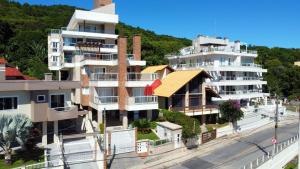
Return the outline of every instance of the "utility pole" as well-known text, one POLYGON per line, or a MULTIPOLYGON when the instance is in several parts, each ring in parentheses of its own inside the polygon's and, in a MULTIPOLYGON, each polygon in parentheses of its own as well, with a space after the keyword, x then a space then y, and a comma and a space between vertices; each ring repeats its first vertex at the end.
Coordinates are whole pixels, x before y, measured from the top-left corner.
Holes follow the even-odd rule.
POLYGON ((104 162, 103 160, 105 167, 106 165, 107 154, 106 145, 106 110, 104 107, 103 113, 104 121, 103 119, 104 125, 103 123, 104 127, 103 126, 104 130, 104 139, 103 144, 104 142, 104 149, 103 147, 104 153, 104 160, 103 158, 104 162))
POLYGON ((279 100, 278 102, 278 97, 276 94, 276 99, 275 103, 276 105, 275 116, 274 121, 275 119, 275 131, 274 135, 275 143, 273 143, 274 145, 273 151, 273 155, 275 155, 277 142, 278 142, 277 139, 277 135, 278 121, 278 108, 279 100))

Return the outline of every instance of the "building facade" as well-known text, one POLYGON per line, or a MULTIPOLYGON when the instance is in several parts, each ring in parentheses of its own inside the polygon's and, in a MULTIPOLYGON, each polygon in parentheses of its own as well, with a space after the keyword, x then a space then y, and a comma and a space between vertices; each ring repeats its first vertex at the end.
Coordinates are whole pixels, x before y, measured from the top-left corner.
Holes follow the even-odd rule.
MULTIPOLYGON (((44 80, 18 80, 9 74, 9 78, 5 77, 6 71, 5 64, 1 64, 0 67, 1 72, 0 89, 0 114, 25 114, 33 123, 35 128, 38 128, 42 134, 42 141, 43 145, 47 145, 48 142, 58 142, 58 135, 63 133, 65 127, 69 127, 69 130, 71 130, 70 126, 73 126, 74 131, 80 130, 80 128, 82 121, 81 117, 87 113, 87 111, 79 110, 78 106, 74 105, 72 101, 74 96, 72 94, 75 89, 80 87, 80 82, 70 81, 52 81, 52 74, 47 74, 44 80)), ((16 68, 10 66, 11 70, 16 68)), ((16 77, 21 77, 19 73, 16 77)))
POLYGON ((240 41, 231 42, 226 38, 217 38, 205 36, 198 36, 193 42, 192 46, 184 48, 177 54, 167 56, 171 67, 177 70, 186 70, 205 69, 214 78, 206 80, 206 85, 211 87, 216 90, 221 97, 219 98, 213 98, 213 102, 220 102, 231 99, 232 100, 239 100, 242 106, 248 106, 256 102, 267 102, 266 98, 270 94, 262 92, 262 86, 267 84, 267 82, 263 81, 262 74, 268 71, 261 66, 255 63, 254 61, 257 56, 257 52, 248 50, 247 45, 243 45, 240 41), (241 48, 245 46, 245 50, 241 48))
POLYGON ((154 80, 158 78, 156 73, 141 74, 141 67, 146 65, 145 61, 141 60, 141 37, 137 35, 132 38, 132 53, 128 53, 128 43, 126 37, 120 37, 115 34, 115 25, 119 22, 119 18, 115 11, 115 4, 110 0, 94 0, 95 9, 90 11, 76 10, 73 15, 67 27, 59 30, 52 30, 48 37, 48 47, 49 69, 57 72, 59 78, 62 79, 81 81, 81 87, 75 91, 75 102, 83 108, 89 111, 89 115, 91 119, 99 123, 103 123, 104 119, 104 113, 108 126, 114 126, 123 125, 124 129, 128 127, 128 122, 135 119, 142 117, 151 119, 153 111, 158 109, 157 96, 144 96, 145 87, 152 84, 154 80))

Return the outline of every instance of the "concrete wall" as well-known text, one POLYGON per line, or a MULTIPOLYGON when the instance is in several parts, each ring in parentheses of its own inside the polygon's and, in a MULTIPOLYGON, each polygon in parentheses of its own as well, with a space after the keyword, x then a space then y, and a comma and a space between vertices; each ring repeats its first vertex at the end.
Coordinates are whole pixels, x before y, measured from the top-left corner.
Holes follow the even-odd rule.
POLYGON ((30 97, 30 93, 25 91, 16 91, 12 92, 0 92, 0 97, 17 97, 18 99, 18 105, 17 109, 13 110, 0 110, 0 113, 5 113, 9 114, 20 113, 27 115, 30 119, 31 117, 31 106, 30 97))

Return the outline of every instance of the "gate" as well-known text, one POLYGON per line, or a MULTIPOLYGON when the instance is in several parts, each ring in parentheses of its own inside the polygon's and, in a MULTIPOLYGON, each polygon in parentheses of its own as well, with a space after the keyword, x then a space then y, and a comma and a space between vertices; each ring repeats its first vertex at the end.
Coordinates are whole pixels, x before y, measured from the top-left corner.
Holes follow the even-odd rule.
POLYGON ((202 133, 202 144, 203 144, 215 139, 216 137, 216 129, 210 132, 206 132, 202 133))
POLYGON ((119 154, 131 152, 135 152, 136 150, 136 139, 137 141, 136 134, 136 130, 134 129, 120 129, 122 130, 117 130, 109 131, 108 136, 108 146, 109 154, 119 154))

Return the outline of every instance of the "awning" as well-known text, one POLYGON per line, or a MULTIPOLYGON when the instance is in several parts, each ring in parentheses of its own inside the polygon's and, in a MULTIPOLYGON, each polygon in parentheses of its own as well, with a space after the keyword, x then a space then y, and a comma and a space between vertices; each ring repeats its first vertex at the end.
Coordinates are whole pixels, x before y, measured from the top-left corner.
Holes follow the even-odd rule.
POLYGON ((204 77, 210 77, 208 73, 202 69, 197 69, 199 70, 194 70, 176 71, 174 72, 169 74, 166 78, 162 80, 162 84, 154 90, 154 95, 164 97, 169 97, 172 95, 185 85, 195 77, 201 73, 205 74, 204 75, 204 77))

